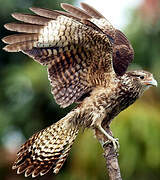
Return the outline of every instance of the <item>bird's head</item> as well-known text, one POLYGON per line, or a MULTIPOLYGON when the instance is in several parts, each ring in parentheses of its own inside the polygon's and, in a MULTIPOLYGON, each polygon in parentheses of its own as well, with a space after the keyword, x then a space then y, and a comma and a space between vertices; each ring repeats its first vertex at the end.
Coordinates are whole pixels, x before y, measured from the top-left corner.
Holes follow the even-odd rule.
POLYGON ((135 70, 137 71, 132 71, 128 72, 124 75, 122 76, 125 76, 123 83, 127 85, 128 84, 134 88, 138 88, 136 89, 139 90, 140 95, 143 94, 144 91, 148 89, 148 88, 153 86, 157 86, 157 81, 156 81, 151 73, 143 70, 135 70))

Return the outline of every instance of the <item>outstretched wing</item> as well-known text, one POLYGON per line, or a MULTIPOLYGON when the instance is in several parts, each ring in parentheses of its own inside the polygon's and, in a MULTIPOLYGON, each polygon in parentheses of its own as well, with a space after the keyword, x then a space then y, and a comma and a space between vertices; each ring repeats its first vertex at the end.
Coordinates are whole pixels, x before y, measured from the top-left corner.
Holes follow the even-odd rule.
POLYGON ((64 9, 69 12, 72 17, 74 17, 82 19, 87 19, 91 22, 93 23, 101 29, 110 39, 113 44, 113 66, 115 71, 117 75, 123 75, 126 71, 128 67, 128 66, 132 61, 134 58, 134 51, 129 41, 125 35, 119 30, 114 28, 112 25, 105 17, 92 7, 87 4, 82 2, 81 5, 83 9, 83 10, 80 9, 73 6, 69 4, 63 3, 62 5, 63 9, 64 9))
POLYGON ((11 14, 14 18, 25 23, 10 23, 5 25, 5 28, 12 31, 16 31, 21 33, 3 38, 3 41, 8 44, 4 49, 10 52, 16 52, 21 51, 28 55, 41 64, 47 66, 49 77, 52 87, 52 92, 57 103, 64 107, 65 107, 76 101, 95 86, 102 85, 101 79, 102 73, 115 74, 112 65, 112 46, 107 36, 93 23, 92 26, 83 23, 72 17, 67 13, 62 13, 46 9, 36 8, 32 8, 30 9, 38 15, 33 15, 17 13, 11 14))

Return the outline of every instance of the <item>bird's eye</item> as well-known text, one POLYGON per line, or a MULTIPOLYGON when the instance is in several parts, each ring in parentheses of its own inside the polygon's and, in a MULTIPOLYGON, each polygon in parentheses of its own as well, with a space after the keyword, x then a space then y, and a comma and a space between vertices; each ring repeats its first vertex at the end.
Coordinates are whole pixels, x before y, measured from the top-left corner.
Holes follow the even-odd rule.
POLYGON ((143 81, 144 77, 145 76, 140 76, 140 80, 141 78, 143 81))

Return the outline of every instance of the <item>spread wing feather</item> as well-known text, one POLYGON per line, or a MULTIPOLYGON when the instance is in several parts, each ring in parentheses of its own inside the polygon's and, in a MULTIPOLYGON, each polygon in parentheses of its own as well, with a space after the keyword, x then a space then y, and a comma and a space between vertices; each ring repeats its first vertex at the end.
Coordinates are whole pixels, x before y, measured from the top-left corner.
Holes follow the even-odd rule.
POLYGON ((89 15, 84 11, 78 8, 73 6, 70 4, 65 3, 61 3, 61 7, 65 10, 72 14, 76 15, 76 17, 80 17, 82 19, 90 19, 93 17, 89 15))
POLYGON ((22 21, 26 23, 34 24, 41 25, 47 25, 47 23, 51 20, 48 18, 43 17, 36 15, 25 14, 19 13, 13 13, 12 16, 14 18, 17 20, 22 21))
POLYGON ((83 10, 82 10, 69 4, 65 3, 61 3, 62 8, 72 15, 74 15, 74 16, 83 20, 86 19, 90 21, 100 28, 101 30, 102 28, 102 31, 111 36, 114 38, 115 36, 115 29, 110 22, 103 17, 100 13, 90 6, 84 3, 81 3, 81 6, 85 9, 83 10))
POLYGON ((26 23, 21 24, 23 23, 19 23, 15 22, 17 23, 9 23, 4 25, 4 26, 7 30, 19 32, 30 33, 40 33, 41 29, 45 26, 39 25, 34 25, 26 23))
POLYGON ((62 4, 62 8, 69 12, 70 14, 75 16, 75 17, 83 19, 83 23, 85 18, 86 19, 87 19, 100 28, 109 38, 113 44, 113 66, 115 71, 117 75, 123 75, 126 71, 129 65, 132 61, 134 58, 134 51, 130 43, 125 35, 120 31, 114 28, 112 25, 105 17, 92 7, 87 4, 82 2, 81 5, 84 10, 79 9, 69 4, 64 3, 62 4))
POLYGON ((16 34, 7 36, 3 38, 3 42, 7 43, 8 44, 14 44, 15 43, 29 41, 34 40, 34 41, 38 40, 38 34, 34 34, 33 32, 33 34, 29 33, 30 34, 16 34))
POLYGON ((52 19, 52 20, 57 18, 59 15, 59 13, 55 11, 43 8, 33 7, 28 9, 32 10, 31 11, 38 15, 42 17, 44 17, 52 19))
POLYGON ((65 107, 78 100, 82 96, 89 91, 95 86, 101 84, 99 78, 101 73, 114 73, 112 65, 112 47, 109 40, 105 34, 101 32, 96 29, 96 25, 92 24, 92 26, 80 22, 76 19, 62 15, 60 12, 51 11, 46 9, 36 8, 30 9, 39 16, 24 14, 24 15, 17 13, 12 16, 17 19, 25 23, 11 23, 4 25, 8 30, 15 31, 19 32, 24 34, 11 35, 4 38, 3 41, 9 43, 4 49, 8 51, 14 52, 21 51, 30 56, 42 65, 46 65, 48 68, 48 72, 52 87, 52 92, 54 96, 57 103, 64 107, 65 107))
POLYGON ((89 5, 85 3, 81 2, 81 5, 84 10, 93 18, 93 17, 97 19, 100 19, 105 17, 95 9, 89 5))

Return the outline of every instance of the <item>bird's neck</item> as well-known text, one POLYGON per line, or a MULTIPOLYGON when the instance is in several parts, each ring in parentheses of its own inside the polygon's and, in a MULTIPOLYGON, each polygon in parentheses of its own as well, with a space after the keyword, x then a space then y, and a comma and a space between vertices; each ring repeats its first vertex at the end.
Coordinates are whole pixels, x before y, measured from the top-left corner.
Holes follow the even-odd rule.
POLYGON ((106 108, 107 114, 105 121, 111 122, 112 119, 116 116, 122 111, 128 107, 132 104, 138 99, 141 94, 140 91, 141 91, 140 86, 139 86, 131 80, 133 79, 127 78, 123 79, 123 77, 118 77, 118 82, 117 86, 115 90, 112 90, 113 93, 109 95, 108 94, 108 98, 109 102, 111 102, 110 108, 106 108))

